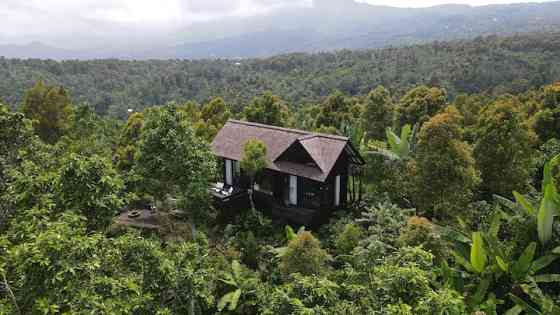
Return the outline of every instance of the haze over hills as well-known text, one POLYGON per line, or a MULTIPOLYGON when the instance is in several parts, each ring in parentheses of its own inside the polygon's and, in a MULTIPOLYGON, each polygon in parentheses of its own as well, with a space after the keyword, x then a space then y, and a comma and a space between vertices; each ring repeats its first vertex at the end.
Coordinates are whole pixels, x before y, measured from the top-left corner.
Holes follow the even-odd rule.
POLYGON ((560 1, 541 3, 479 6, 457 5, 444 5, 427 8, 398 8, 357 3, 352 0, 316 0, 310 7, 291 7, 249 17, 227 17, 218 21, 199 22, 161 35, 150 34, 144 39, 136 34, 128 41, 108 43, 106 47, 82 49, 63 49, 35 42, 28 45, 0 45, 0 55, 11 58, 91 59, 104 58, 138 59, 201 58, 238 58, 263 57, 292 52, 312 52, 351 49, 376 48, 441 40, 472 38, 482 35, 496 34, 503 35, 528 32, 560 30, 560 1))

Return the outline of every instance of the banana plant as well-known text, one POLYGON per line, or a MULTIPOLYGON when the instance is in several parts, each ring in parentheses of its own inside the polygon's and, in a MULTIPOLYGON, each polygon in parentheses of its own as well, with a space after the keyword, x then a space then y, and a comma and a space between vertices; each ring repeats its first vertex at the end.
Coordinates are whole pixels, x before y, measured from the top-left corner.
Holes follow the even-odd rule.
POLYGON ((225 283, 234 288, 233 290, 227 293, 221 297, 217 305, 220 312, 226 308, 226 306, 229 311, 233 311, 237 309, 240 298, 243 292, 242 288, 242 284, 243 278, 241 265, 238 261, 234 260, 231 264, 232 272, 225 273, 224 277, 219 280, 225 283))
POLYGON ((545 268, 559 258, 560 256, 553 253, 535 259, 535 252, 538 245, 534 242, 530 243, 517 260, 509 263, 505 261, 505 259, 499 256, 496 256, 496 260, 497 264, 502 271, 510 275, 513 281, 518 284, 526 281, 543 282, 553 282, 560 281, 560 275, 556 274, 544 274, 536 275, 537 272, 545 268))
MULTIPOLYGON (((468 303, 472 305, 479 305, 485 301, 488 289, 491 283, 492 277, 491 266, 489 263, 488 254, 485 248, 483 234, 482 232, 472 232, 470 251, 468 257, 456 250, 452 252, 456 262, 463 267, 469 272, 477 275, 480 280, 474 292, 470 297, 468 303)), ((445 266, 447 270, 450 270, 449 267, 445 266)))
POLYGON ((521 194, 514 191, 513 194, 518 205, 525 210, 527 214, 536 218, 539 241, 544 245, 545 245, 552 239, 554 218, 560 214, 560 196, 556 188, 556 184, 551 171, 557 166, 560 161, 560 155, 557 155, 545 164, 543 172, 542 190, 544 195, 540 201, 540 204, 538 210, 521 194))
POLYGON ((382 155, 391 160, 400 160, 405 159, 411 156, 414 150, 414 140, 416 132, 416 125, 413 129, 410 124, 405 124, 401 130, 400 137, 389 127, 386 128, 386 132, 387 142, 389 146, 389 149, 379 149, 373 152, 366 152, 369 153, 382 155))
POLYGON ((560 306, 556 305, 552 299, 544 294, 535 283, 521 285, 520 288, 523 294, 529 296, 532 302, 531 304, 511 292, 508 297, 516 304, 504 313, 506 315, 518 315, 524 313, 532 315, 537 315, 560 314, 560 306))

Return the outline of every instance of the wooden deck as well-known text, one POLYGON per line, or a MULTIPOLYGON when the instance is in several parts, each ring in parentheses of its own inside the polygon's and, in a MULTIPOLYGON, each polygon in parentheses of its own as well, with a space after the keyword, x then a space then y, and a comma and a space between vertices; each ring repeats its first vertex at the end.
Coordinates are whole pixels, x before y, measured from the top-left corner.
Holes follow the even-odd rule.
MULTIPOLYGON (((287 223, 285 224, 302 225, 309 227, 317 226, 326 222, 331 214, 331 209, 310 209, 298 207, 291 207, 280 204, 274 197, 266 193, 255 190, 253 193, 256 207, 266 215, 276 221, 287 223)), ((228 196, 210 189, 210 192, 214 199, 214 203, 215 207, 221 209, 222 217, 226 220, 237 214, 238 211, 250 208, 250 203, 247 190, 243 190, 239 189, 234 191, 228 196)))

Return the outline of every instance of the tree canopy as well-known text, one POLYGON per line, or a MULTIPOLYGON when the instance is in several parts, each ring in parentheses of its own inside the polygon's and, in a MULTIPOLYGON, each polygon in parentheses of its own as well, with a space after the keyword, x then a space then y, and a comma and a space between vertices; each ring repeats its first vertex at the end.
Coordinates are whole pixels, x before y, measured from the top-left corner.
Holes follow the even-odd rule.
POLYGON ((35 131, 45 142, 52 143, 56 142, 66 131, 69 127, 70 121, 70 116, 72 113, 72 103, 67 93, 64 88, 45 85, 42 81, 38 81, 34 87, 27 91, 23 100, 22 110, 26 117, 32 121, 35 131))

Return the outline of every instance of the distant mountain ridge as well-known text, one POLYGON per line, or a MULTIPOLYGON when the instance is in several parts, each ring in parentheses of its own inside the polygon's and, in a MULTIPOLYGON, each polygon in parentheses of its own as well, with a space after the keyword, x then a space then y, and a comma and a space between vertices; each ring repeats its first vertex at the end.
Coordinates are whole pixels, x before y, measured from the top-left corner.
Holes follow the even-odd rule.
POLYGON ((243 58, 264 57, 293 52, 318 52, 345 49, 363 49, 470 38, 492 34, 505 35, 560 30, 560 1, 527 4, 492 5, 476 7, 450 4, 424 8, 399 8, 384 6, 375 6, 350 0, 315 0, 313 7, 275 11, 267 15, 244 18, 227 18, 222 21, 199 23, 177 32, 176 41, 163 46, 153 47, 146 43, 140 48, 121 47, 99 50, 77 51, 61 49, 37 43, 24 46, 0 45, 0 56, 15 58, 88 59, 113 58, 130 59, 170 59, 243 58))

